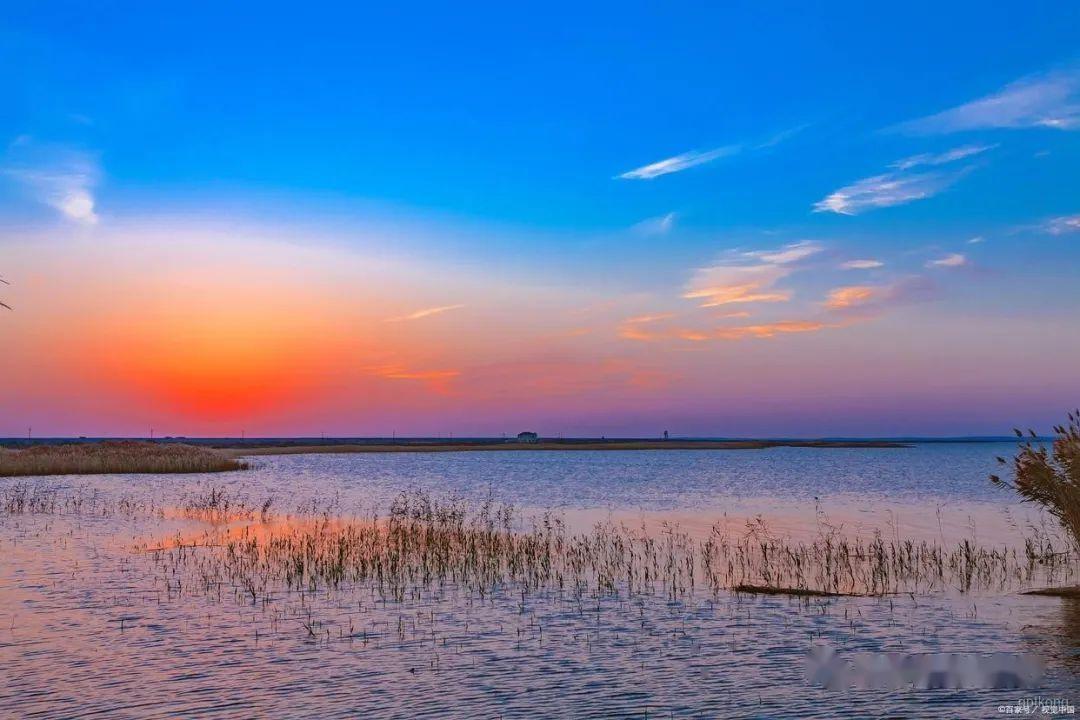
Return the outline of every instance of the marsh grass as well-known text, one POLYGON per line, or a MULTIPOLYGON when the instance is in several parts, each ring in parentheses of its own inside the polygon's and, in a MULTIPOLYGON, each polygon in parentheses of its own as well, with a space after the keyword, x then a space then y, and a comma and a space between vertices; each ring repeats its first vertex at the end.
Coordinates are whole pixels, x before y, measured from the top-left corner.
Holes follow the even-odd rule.
POLYGON ((729 534, 717 525, 706 539, 694 538, 670 524, 657 533, 613 523, 599 523, 586 533, 568 533, 561 517, 548 512, 532 519, 529 527, 519 528, 513 507, 489 502, 473 507, 458 499, 436 500, 421 492, 400 495, 387 516, 356 519, 329 516, 283 517, 272 522, 210 527, 198 538, 175 538, 141 547, 152 555, 170 592, 194 587, 211 594, 231 587, 237 598, 256 605, 282 593, 334 593, 359 586, 368 588, 384 601, 400 601, 453 586, 482 600, 511 588, 520 593, 522 606, 533 593, 576 599, 649 595, 679 602, 699 592, 780 592, 800 596, 921 594, 1015 588, 1072 575, 1074 555, 1056 547, 1046 535, 1029 538, 1022 550, 980 546, 966 540, 949 547, 932 542, 892 539, 876 533, 871 539, 851 539, 829 530, 808 542, 770 536, 758 522, 741 534, 729 534))
POLYGON ((483 603, 514 595, 523 610, 532 599, 552 599, 582 607, 612 599, 622 602, 648 597, 681 604, 723 594, 786 594, 796 599, 1017 591, 1076 579, 1077 551, 1033 525, 1022 547, 985 546, 966 539, 954 544, 904 539, 892 533, 850 538, 828 524, 808 541, 773 534, 759 518, 740 531, 718 523, 707 536, 691 536, 672 522, 654 530, 610 522, 598 523, 586 532, 569 532, 562 517, 552 511, 525 518, 512 506, 494 502, 470 503, 456 497, 437 498, 420 491, 399 494, 386 515, 350 516, 342 513, 337 499, 303 501, 292 511, 275 512, 272 498, 258 504, 241 492, 208 484, 183 496, 179 504, 102 496, 87 490, 58 488, 40 481, 0 487, 0 510, 8 515, 55 514, 141 518, 178 518, 193 523, 167 538, 144 535, 132 548, 147 561, 156 586, 170 599, 194 593, 217 601, 230 596, 239 604, 267 608, 284 599, 299 602, 299 611, 313 624, 308 599, 317 596, 343 599, 369 596, 378 603, 404 602, 453 592, 483 603))
MULTIPOLYGON (((1030 439, 1021 445, 1018 452, 1011 462, 1013 479, 1009 481, 992 474, 991 479, 996 485, 1015 491, 1023 500, 1037 504, 1058 520, 1073 542, 1075 549, 1080 549, 1080 410, 1068 414, 1068 424, 1055 427, 1056 437, 1050 449, 1042 445, 1034 445, 1030 439)), ((1008 460, 999 457, 998 462, 1003 465, 1010 464, 1008 460)), ((1032 440, 1038 438, 1033 431, 1029 431, 1032 440)), ((1016 429, 1017 436, 1023 439, 1023 434, 1016 429)))
POLYGON ((41 476, 45 475, 135 473, 203 473, 246 469, 248 464, 212 449, 183 444, 134 441, 104 441, 106 442, 38 445, 16 450, 0 448, 0 476, 41 476))
POLYGON ((0 485, 0 513, 13 516, 28 515, 59 515, 101 518, 161 518, 165 516, 166 509, 151 498, 132 495, 116 497, 101 494, 97 490, 84 488, 59 488, 35 483, 18 482, 11 484, 0 485))

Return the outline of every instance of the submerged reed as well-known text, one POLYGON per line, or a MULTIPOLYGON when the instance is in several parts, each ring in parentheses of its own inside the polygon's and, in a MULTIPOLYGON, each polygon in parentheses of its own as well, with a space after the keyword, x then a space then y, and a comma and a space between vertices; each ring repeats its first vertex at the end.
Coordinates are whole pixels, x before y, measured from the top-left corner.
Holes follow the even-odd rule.
POLYGON ((124 473, 198 473, 247 469, 247 463, 229 457, 213 449, 183 444, 134 441, 103 441, 105 442, 38 445, 16 450, 0 448, 0 476, 39 476, 48 475, 124 473))
POLYGON ((598 523, 587 532, 569 533, 561 516, 548 512, 523 520, 514 507, 489 501, 474 506, 458 498, 438 499, 419 491, 399 494, 386 516, 343 517, 336 503, 304 502, 293 515, 272 513, 273 502, 253 503, 245 495, 210 485, 186 495, 169 511, 160 502, 110 498, 85 490, 59 490, 40 483, 0 487, 0 511, 9 515, 54 514, 155 518, 176 517, 205 524, 200 531, 176 534, 164 540, 141 541, 135 548, 150 560, 155 576, 170 597, 194 591, 219 598, 228 589, 238 601, 263 605, 282 595, 339 594, 361 589, 382 601, 400 601, 450 589, 484 601, 510 592, 520 594, 522 605, 531 594, 582 601, 586 598, 657 596, 677 601, 729 591, 784 592, 794 595, 862 595, 875 596, 1013 590, 1072 579, 1077 568, 1077 551, 1033 526, 1022 548, 988 547, 966 539, 953 545, 875 533, 868 537, 850 537, 827 525, 807 542, 774 535, 759 519, 734 534, 718 523, 706 537, 690 536, 676 524, 663 524, 658 532, 616 523, 598 523))
POLYGON ((740 535, 729 535, 717 525, 706 539, 696 539, 670 524, 657 534, 619 524, 600 523, 587 533, 569 534, 561 518, 548 512, 533 519, 529 528, 515 530, 513 507, 486 502, 474 509, 459 500, 438 501, 423 493, 401 494, 385 518, 344 519, 323 515, 209 528, 198 540, 178 538, 142 547, 151 552, 170 591, 195 587, 212 594, 230 586, 253 604, 278 592, 334 592, 356 586, 365 586, 384 600, 400 601, 426 590, 455 587, 482 599, 512 587, 524 598, 533 593, 551 593, 574 598, 649 594, 680 600, 700 591, 713 594, 742 587, 788 588, 805 594, 884 595, 1017 587, 1072 573, 1074 556, 1057 548, 1047 535, 1030 538, 1023 550, 983 547, 966 540, 950 548, 933 542, 891 539, 876 533, 871 539, 847 538, 831 530, 806 543, 771 536, 757 523, 740 535))

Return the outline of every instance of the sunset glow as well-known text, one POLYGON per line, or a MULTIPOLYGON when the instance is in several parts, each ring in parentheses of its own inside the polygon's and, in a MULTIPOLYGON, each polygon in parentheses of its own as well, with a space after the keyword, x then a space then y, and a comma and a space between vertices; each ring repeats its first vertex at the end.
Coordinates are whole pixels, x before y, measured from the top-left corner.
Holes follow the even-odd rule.
MULTIPOLYGON (((392 53, 358 45, 352 66, 390 68, 356 81, 347 62, 295 67, 276 57, 248 74, 244 49, 232 47, 234 17, 199 40, 217 53, 213 73, 199 59, 159 56, 121 32, 103 38, 83 30, 47 47, 27 42, 0 131, 0 278, 0 341, 0 435, 81 435, 334 434, 497 435, 531 427, 546 433, 725 436, 770 435, 1001 434, 1020 422, 1046 426, 1080 393, 1078 291, 1076 68, 1051 52, 951 75, 933 89, 874 63, 838 97, 825 60, 773 74, 774 55, 754 46, 708 42, 705 63, 679 59, 655 71, 625 46, 599 41, 619 77, 596 85, 569 72, 553 83, 546 62, 568 48, 526 54, 492 36, 472 37, 514 65, 512 85, 484 62, 459 73, 432 69, 463 49, 408 45, 392 53), (102 93, 89 79, 59 74, 56 58, 118 80, 102 93), (48 83, 57 107, 42 110, 31 99, 30 82, 48 83), (218 66, 241 73, 244 83, 222 85, 218 66), (530 83, 545 96, 540 109, 528 111, 530 83), (433 95, 422 113, 412 105, 425 91, 433 95), (105 63, 110 51, 124 55, 126 66, 105 63), (768 95, 752 79, 770 77, 768 95)), ((25 17, 27 39, 38 21, 25 17)))

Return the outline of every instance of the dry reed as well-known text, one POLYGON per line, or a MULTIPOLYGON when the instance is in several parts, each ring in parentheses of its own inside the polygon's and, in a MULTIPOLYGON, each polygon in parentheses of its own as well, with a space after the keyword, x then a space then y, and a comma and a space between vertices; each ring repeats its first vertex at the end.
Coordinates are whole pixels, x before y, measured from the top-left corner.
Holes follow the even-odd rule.
MULTIPOLYGON (((229 587, 240 602, 265 603, 282 594, 337 593, 362 586, 384 601, 401 601, 427 591, 456 588, 483 600, 503 593, 555 596, 581 602, 584 598, 654 596, 677 600, 723 592, 780 592, 802 596, 929 594, 944 592, 1007 591, 1071 580, 1075 576, 1077 553, 1034 526, 1023 547, 987 547, 965 539, 954 545, 875 534, 869 538, 848 537, 831 528, 805 542, 772 535, 759 519, 735 534, 718 524, 706 538, 692 537, 672 523, 657 533, 613 523, 598 523, 589 532, 569 533, 561 517, 550 512, 533 517, 525 525, 513 507, 488 501, 474 506, 456 498, 436 499, 420 491, 400 495, 386 516, 344 517, 333 504, 309 502, 282 516, 272 511, 272 499, 256 504, 243 495, 209 485, 180 499, 179 516, 208 524, 204 530, 141 543, 136 548, 150 556, 169 595, 195 590, 216 596, 229 587)), ((0 487, 0 513, 164 517, 166 510, 158 503, 128 498, 111 499, 90 491, 56 489, 39 483, 0 487)))
POLYGON ((247 464, 212 449, 183 444, 130 441, 104 441, 106 442, 38 445, 16 450, 0 448, 0 476, 38 476, 49 475, 121 473, 202 473, 245 469, 247 464))
MULTIPOLYGON (((1044 445, 1034 445, 1030 440, 1021 445, 1019 451, 1012 461, 1013 478, 1011 482, 996 475, 991 475, 991 479, 995 484, 1015 491, 1023 500, 1037 504, 1058 520, 1079 550, 1080 548, 1080 410, 1068 414, 1068 425, 1056 426, 1054 430, 1057 435, 1050 451, 1044 445)), ((1000 456, 997 461, 1005 466, 1010 462, 1000 456)), ((1029 430, 1032 439, 1037 439, 1037 435, 1029 430)), ((1017 436, 1022 438, 1023 434, 1016 429, 1017 436)))
MULTIPOLYGON (((1022 550, 978 546, 967 540, 949 548, 932 542, 895 540, 876 535, 870 539, 850 539, 828 531, 809 543, 771 537, 758 524, 730 537, 718 525, 706 539, 695 539, 671 525, 659 534, 609 523, 597 524, 589 533, 569 534, 560 517, 547 513, 533 519, 530 529, 515 529, 513 508, 488 502, 472 509, 459 500, 437 501, 421 492, 400 496, 387 518, 347 519, 328 516, 280 519, 269 524, 210 528, 201 538, 176 538, 142 547, 154 554, 169 592, 195 588, 211 594, 231 586, 239 599, 257 603, 282 591, 308 593, 366 586, 384 600, 401 601, 423 591, 453 586, 482 599, 511 588, 525 597, 537 593, 577 598, 660 594, 673 600, 747 587, 781 589, 805 595, 882 595, 1028 587, 1034 580, 1061 579, 1072 575, 1074 556, 1055 547, 1046 535, 1030 539, 1022 550)), ((205 510, 230 505, 218 492, 197 505, 205 510)))

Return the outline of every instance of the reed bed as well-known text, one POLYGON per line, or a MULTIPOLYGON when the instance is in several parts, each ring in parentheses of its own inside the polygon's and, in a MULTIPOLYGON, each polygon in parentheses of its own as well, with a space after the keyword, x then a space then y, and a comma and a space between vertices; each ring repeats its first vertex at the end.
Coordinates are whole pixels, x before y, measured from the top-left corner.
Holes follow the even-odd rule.
POLYGON ((166 508, 152 498, 132 495, 117 497, 105 495, 94 489, 82 488, 60 488, 20 482, 0 486, 0 513, 7 515, 61 515, 102 518, 164 518, 166 508))
POLYGON ((248 464, 212 449, 183 444, 134 441, 104 441, 106 442, 38 445, 16 450, 0 448, 0 476, 37 476, 79 474, 152 473, 199 473, 228 471, 246 469, 248 464))
POLYGON ((672 523, 655 532, 614 523, 598 523, 589 532, 570 533, 559 515, 547 512, 524 521, 513 507, 489 501, 474 506, 458 498, 437 499, 423 492, 401 493, 385 516, 345 517, 333 502, 307 501, 288 514, 275 513, 272 499, 257 504, 242 494, 210 485, 167 508, 159 501, 104 497, 91 490, 60 490, 42 485, 20 484, 0 489, 0 511, 9 514, 59 514, 143 518, 177 517, 201 523, 202 530, 138 542, 135 549, 150 559, 156 576, 169 596, 193 591, 220 596, 225 589, 241 602, 266 603, 283 594, 340 593, 362 588, 384 601, 400 601, 451 588, 482 600, 507 593, 554 595, 581 602, 582 598, 660 596, 672 601, 750 589, 802 596, 883 596, 1021 590, 1074 578, 1079 558, 1072 545, 1032 527, 1023 547, 987 547, 966 539, 953 545, 881 535, 851 538, 828 526, 807 542, 772 535, 759 520, 734 533, 717 524, 706 537, 692 537, 672 523))
POLYGON ((385 601, 401 601, 427 591, 454 588, 483 599, 511 588, 524 599, 537 592, 571 598, 652 595, 680 601, 700 592, 716 594, 748 587, 792 590, 803 595, 886 595, 1016 589, 1073 576, 1076 559, 1068 548, 1060 549, 1046 536, 1029 537, 1023 549, 984 547, 965 540, 950 548, 933 542, 884 538, 850 539, 829 530, 807 543, 767 535, 758 524, 739 535, 729 535, 717 525, 706 539, 693 538, 673 525, 656 534, 618 524, 602 523, 585 533, 569 534, 561 518, 549 512, 533 519, 527 529, 516 528, 514 508, 488 502, 472 509, 459 500, 437 501, 420 492, 400 496, 386 517, 351 519, 330 516, 277 518, 269 521, 206 529, 200 538, 175 538, 142 546, 153 558, 170 595, 195 588, 212 595, 230 587, 239 601, 264 604, 281 593, 337 592, 363 586, 385 601))

